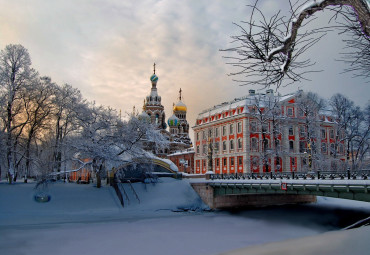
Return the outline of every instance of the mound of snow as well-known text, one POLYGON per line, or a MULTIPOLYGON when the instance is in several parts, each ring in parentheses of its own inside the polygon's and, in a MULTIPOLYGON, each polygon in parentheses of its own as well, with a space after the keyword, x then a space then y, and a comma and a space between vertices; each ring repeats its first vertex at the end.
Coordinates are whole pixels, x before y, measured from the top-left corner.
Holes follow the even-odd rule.
POLYGON ((57 182, 50 184, 44 192, 51 196, 51 201, 44 203, 35 202, 34 196, 38 191, 34 189, 35 184, 29 183, 19 183, 12 185, 0 183, 0 225, 8 225, 49 223, 85 221, 87 222, 99 220, 115 220, 125 218, 130 218, 139 216, 146 217, 158 217, 173 214, 172 211, 180 208, 199 209, 206 208, 199 197, 187 182, 170 178, 160 178, 158 183, 152 184, 134 183, 132 186, 139 199, 137 199, 135 194, 129 184, 120 184, 126 192, 129 200, 125 199, 125 205, 123 209, 113 188, 109 186, 104 186, 99 189, 92 184, 81 184, 57 182))

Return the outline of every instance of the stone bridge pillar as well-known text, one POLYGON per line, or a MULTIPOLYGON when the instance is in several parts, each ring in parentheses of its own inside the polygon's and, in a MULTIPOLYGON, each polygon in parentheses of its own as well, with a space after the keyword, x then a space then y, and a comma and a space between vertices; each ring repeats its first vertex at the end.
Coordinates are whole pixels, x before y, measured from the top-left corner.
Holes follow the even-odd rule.
POLYGON ((256 207, 276 205, 290 204, 309 203, 316 202, 316 196, 312 195, 283 194, 243 194, 221 195, 215 195, 214 188, 210 184, 206 183, 191 183, 193 188, 199 195, 205 204, 206 204, 212 209, 232 208, 245 207, 256 207))

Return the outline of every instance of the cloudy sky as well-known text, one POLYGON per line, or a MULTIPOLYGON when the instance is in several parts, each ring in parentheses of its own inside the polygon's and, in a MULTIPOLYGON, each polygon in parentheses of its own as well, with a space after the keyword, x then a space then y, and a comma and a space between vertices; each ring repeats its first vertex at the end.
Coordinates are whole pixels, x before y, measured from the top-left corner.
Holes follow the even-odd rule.
MULTIPOLYGON (((151 85, 149 79, 153 71, 153 63, 157 63, 156 72, 159 78, 157 87, 168 117, 172 115, 172 103, 177 101, 178 91, 182 87, 184 100, 188 107, 188 119, 192 127, 198 113, 208 107, 246 94, 251 87, 240 87, 227 74, 236 70, 225 64, 224 53, 218 50, 230 47, 230 36, 239 34, 238 28, 231 23, 249 19, 250 10, 246 5, 253 0, 57 0, 52 1, 40 0, 0 0, 0 48, 2 49, 8 44, 21 44, 29 50, 34 67, 40 74, 49 76, 59 84, 68 83, 80 89, 83 95, 89 100, 94 100, 99 104, 108 105, 126 112, 131 112, 134 105, 141 110, 144 97, 149 94, 151 85)), ((369 101, 370 84, 362 79, 352 79, 350 74, 340 74, 345 66, 336 60, 343 45, 342 37, 333 32, 309 51, 310 57, 316 64, 315 69, 324 71, 310 76, 311 81, 298 83, 280 90, 283 94, 299 89, 316 92, 327 98, 337 92, 345 94, 362 107, 369 101)), ((260 7, 268 16, 286 5, 286 0, 261 0, 260 7)), ((325 23, 327 19, 324 14, 319 17, 319 23, 325 23)))

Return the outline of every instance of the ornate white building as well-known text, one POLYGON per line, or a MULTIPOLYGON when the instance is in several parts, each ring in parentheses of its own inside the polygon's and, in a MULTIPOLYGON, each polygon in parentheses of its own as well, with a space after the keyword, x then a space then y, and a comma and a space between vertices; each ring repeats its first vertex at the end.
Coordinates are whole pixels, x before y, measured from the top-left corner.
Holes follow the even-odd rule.
POLYGON ((182 91, 180 88, 179 95, 179 100, 173 107, 173 115, 168 119, 169 131, 166 130, 167 127, 165 114, 164 107, 161 103, 161 96, 159 96, 157 87, 157 83, 159 79, 155 72, 155 63, 154 65, 153 75, 150 77, 151 85, 152 85, 150 94, 145 98, 144 102, 143 111, 138 117, 141 118, 149 119, 152 124, 162 132, 167 138, 170 142, 169 148, 164 151, 158 152, 153 152, 159 156, 163 157, 170 153, 181 150, 187 149, 191 147, 192 143, 189 137, 189 125, 186 119, 187 107, 182 101, 182 91))

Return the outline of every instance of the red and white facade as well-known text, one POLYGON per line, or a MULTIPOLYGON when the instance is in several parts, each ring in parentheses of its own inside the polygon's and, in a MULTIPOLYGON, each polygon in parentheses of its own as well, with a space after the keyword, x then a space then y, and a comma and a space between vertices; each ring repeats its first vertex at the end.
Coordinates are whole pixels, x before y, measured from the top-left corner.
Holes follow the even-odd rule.
MULTIPOLYGON (((194 173, 203 174, 210 170, 217 174, 225 174, 292 171, 303 171, 313 170, 312 162, 309 147, 307 143, 305 128, 305 117, 300 115, 296 102, 296 97, 300 92, 278 97, 279 117, 279 133, 272 132, 273 118, 265 120, 263 126, 256 116, 255 101, 257 95, 252 91, 251 95, 220 104, 202 112, 198 115, 194 128, 194 173), (267 158, 262 147, 263 141, 269 152, 267 158)), ((336 142, 337 136, 336 124, 329 115, 317 114, 317 137, 314 142, 320 153, 321 161, 327 163, 331 161, 333 157, 329 149, 337 148, 336 161, 344 160, 344 142, 336 142)), ((262 97, 274 97, 272 90, 268 90, 262 97)), ((261 107, 262 111, 267 109, 261 107)))

